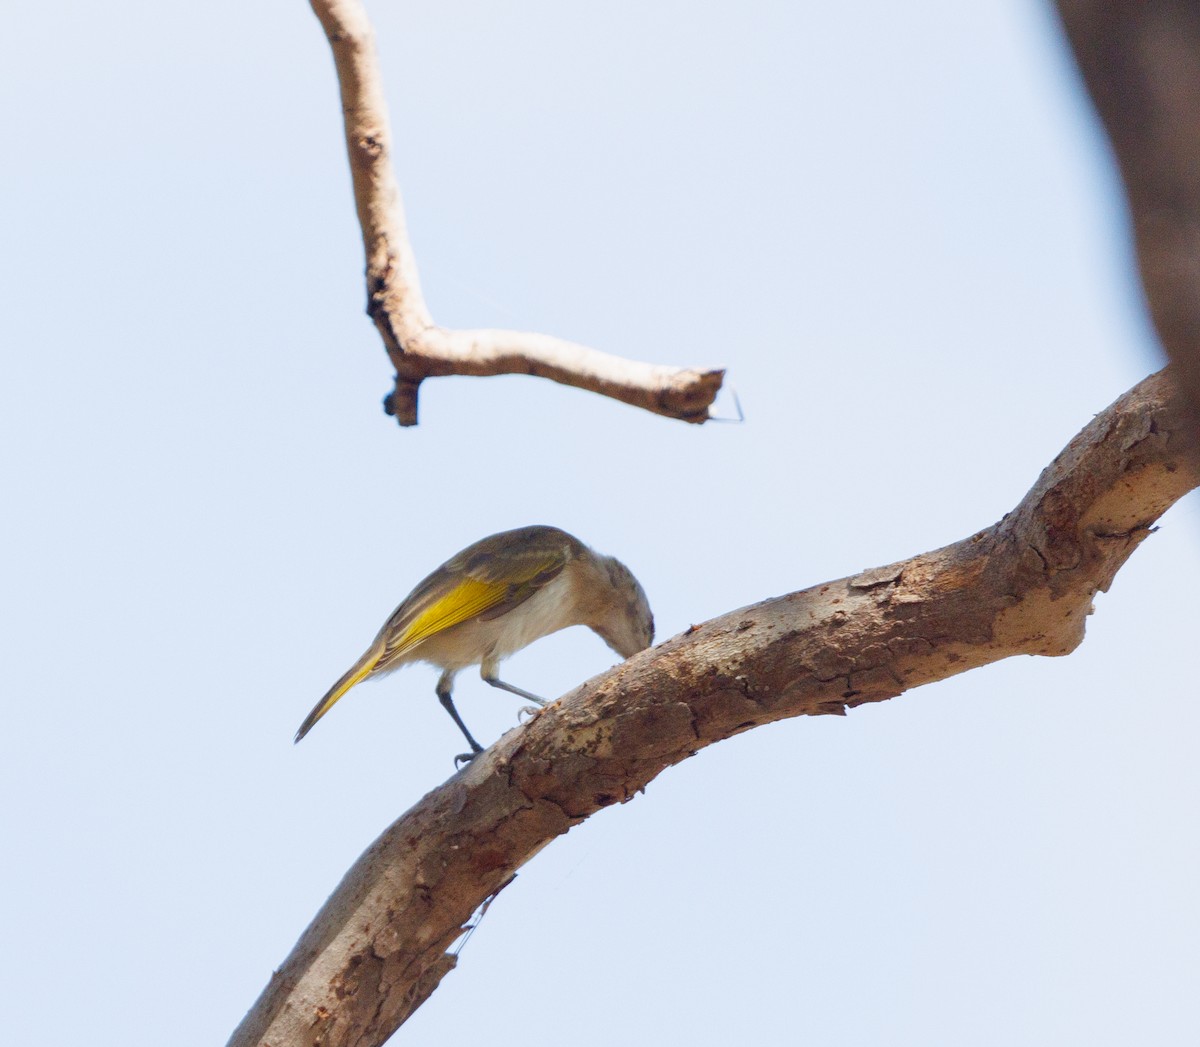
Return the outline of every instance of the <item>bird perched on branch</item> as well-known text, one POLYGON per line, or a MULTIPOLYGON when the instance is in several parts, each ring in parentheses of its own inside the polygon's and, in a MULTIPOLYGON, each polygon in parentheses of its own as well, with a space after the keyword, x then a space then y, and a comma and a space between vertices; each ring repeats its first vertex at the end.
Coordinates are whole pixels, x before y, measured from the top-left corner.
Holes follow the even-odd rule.
POLYGON ((546 701, 498 678, 498 662, 540 638, 575 624, 587 625, 624 659, 651 645, 655 628, 645 592, 627 567, 614 558, 597 554, 570 534, 550 526, 530 526, 485 537, 454 556, 422 581, 391 615, 361 658, 340 678, 304 720, 294 738, 297 743, 346 692, 366 678, 386 673, 413 662, 428 662, 443 670, 435 689, 439 698, 473 750, 456 758, 466 762, 483 750, 460 718, 452 699, 452 684, 457 671, 478 663, 484 681, 542 706, 546 701))

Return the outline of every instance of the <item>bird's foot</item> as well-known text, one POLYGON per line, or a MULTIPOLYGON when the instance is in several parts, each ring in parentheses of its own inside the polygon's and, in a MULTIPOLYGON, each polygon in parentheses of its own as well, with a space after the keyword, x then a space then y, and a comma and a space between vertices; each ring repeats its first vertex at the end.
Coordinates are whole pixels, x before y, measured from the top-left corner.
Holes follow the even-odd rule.
POLYGON ((525 723, 529 722, 539 714, 542 710, 542 706, 531 706, 522 707, 518 711, 518 723, 525 723))
POLYGON ((455 770, 457 771, 463 766, 473 761, 479 753, 474 751, 472 752, 464 753, 457 755, 454 759, 455 770))

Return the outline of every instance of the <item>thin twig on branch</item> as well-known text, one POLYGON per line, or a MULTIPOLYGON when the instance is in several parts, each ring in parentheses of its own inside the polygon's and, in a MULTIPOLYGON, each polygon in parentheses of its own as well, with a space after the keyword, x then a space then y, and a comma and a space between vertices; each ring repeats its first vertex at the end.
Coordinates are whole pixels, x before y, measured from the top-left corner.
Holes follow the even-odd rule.
POLYGON ((401 425, 416 425, 419 384, 429 376, 527 374, 592 391, 665 416, 697 423, 705 421, 725 375, 723 369, 683 369, 631 361, 547 335, 494 329, 453 330, 435 325, 422 295, 415 259, 408 237, 399 188, 391 164, 392 139, 371 26, 360 0, 309 0, 330 41, 339 82, 354 195, 365 248, 368 309, 396 371, 395 388, 384 403, 401 425))
POLYGON ((1142 0, 1136 3, 1114 3, 1109 0, 1057 0, 1058 9, 1088 89, 1111 140, 1128 198, 1141 276, 1153 322, 1172 363, 1174 377, 1191 400, 1194 418, 1200 423, 1200 6, 1193 0, 1142 0))
POLYGON ((1143 381, 1090 423, 1049 466, 1015 510, 984 531, 945 548, 738 610, 694 628, 584 684, 503 738, 461 772, 423 798, 380 837, 350 870, 231 1038, 230 1047, 270 1044, 373 1047, 382 1043, 424 1001, 456 961, 445 952, 478 906, 505 886, 515 871, 550 841, 605 806, 629 800, 660 772, 714 742, 762 724, 797 715, 838 714, 1015 654, 1064 655, 1080 644, 1095 592, 1107 590, 1115 574, 1167 508, 1200 482, 1200 470, 1188 456, 1185 402, 1164 372, 1143 381))

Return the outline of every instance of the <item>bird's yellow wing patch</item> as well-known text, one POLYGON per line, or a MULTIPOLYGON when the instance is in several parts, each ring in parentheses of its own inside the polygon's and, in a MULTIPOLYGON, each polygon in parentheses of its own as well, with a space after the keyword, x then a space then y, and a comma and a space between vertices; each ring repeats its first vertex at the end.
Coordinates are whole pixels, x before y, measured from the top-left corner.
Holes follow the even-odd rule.
POLYGON ((448 592, 418 614, 396 640, 389 654, 394 655, 409 650, 421 641, 477 616, 503 602, 509 594, 509 585, 501 581, 480 581, 473 578, 464 578, 448 592))

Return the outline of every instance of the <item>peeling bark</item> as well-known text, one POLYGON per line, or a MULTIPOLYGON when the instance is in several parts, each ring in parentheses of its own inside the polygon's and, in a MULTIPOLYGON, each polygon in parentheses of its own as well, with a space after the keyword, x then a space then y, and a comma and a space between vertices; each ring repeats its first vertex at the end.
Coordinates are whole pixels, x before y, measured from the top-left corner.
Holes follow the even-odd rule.
POLYGON ((945 548, 735 611, 690 629, 575 689, 501 740, 390 826, 350 870, 229 1041, 230 1045, 380 1045, 424 1001, 456 961, 445 953, 476 909, 510 882, 515 871, 549 842, 600 809, 631 798, 663 770, 721 739, 788 716, 834 714, 1016 654, 1064 655, 1080 644, 1094 594, 1105 589, 1163 511, 1199 483, 1184 400, 1164 372, 1143 381, 1090 423, 1049 466, 1017 508, 991 527, 945 548))

